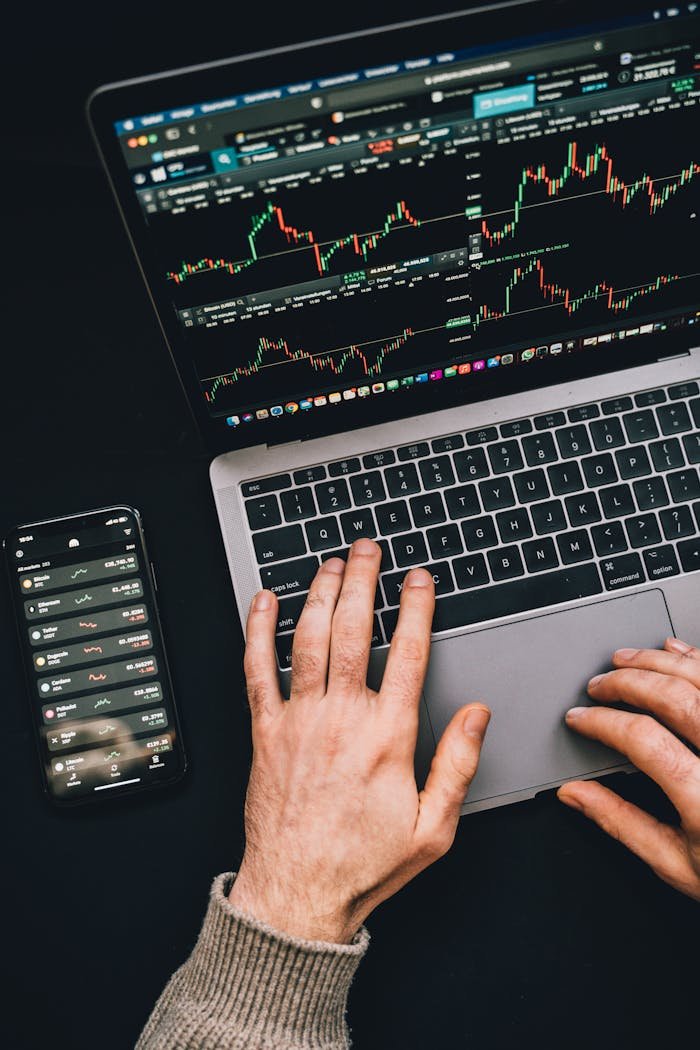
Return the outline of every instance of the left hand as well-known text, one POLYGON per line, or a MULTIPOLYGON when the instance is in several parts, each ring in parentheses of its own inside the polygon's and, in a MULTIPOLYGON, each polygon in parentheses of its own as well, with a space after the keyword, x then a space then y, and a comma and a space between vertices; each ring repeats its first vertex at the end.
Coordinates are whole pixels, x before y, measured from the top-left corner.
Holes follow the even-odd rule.
POLYGON ((590 697, 601 703, 625 702, 647 713, 641 714, 606 707, 572 708, 567 714, 568 726, 621 752, 661 787, 680 814, 680 827, 668 826, 594 781, 575 781, 562 786, 557 794, 561 801, 579 810, 644 860, 661 879, 700 902, 700 758, 682 740, 699 749, 700 745, 700 651, 674 638, 667 639, 663 651, 622 649, 613 654, 614 671, 594 677, 587 686, 590 697))

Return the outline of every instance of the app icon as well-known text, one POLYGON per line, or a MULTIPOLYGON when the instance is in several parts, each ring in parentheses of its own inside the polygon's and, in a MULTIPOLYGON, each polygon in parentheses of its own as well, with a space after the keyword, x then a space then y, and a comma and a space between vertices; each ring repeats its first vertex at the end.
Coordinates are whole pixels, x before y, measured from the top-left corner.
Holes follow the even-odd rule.
POLYGON ((424 372, 416 375, 415 378, 415 383, 424 383, 428 382, 428 373, 424 372))
POLYGON ((402 387, 412 386, 414 382, 414 376, 404 376, 400 382, 402 387))
POLYGON ((283 415, 283 408, 281 405, 271 406, 270 412, 271 416, 276 417, 283 415))
POLYGON ((430 372, 430 381, 437 381, 443 379, 443 369, 438 369, 430 372))
POLYGON ((305 411, 309 410, 312 406, 312 400, 304 398, 306 399, 300 399, 299 406, 301 410, 305 411))
POLYGON ((355 388, 349 388, 343 392, 343 398, 345 401, 355 399, 357 392, 355 388))
POLYGON ((457 366, 449 366, 445 368, 444 373, 444 378, 454 378, 457 374, 457 366))
POLYGON ((338 404, 341 400, 341 392, 331 392, 328 396, 329 403, 334 404, 338 404))
POLYGON ((387 381, 386 388, 389 392, 395 390, 399 388, 399 381, 395 379, 387 381))
POLYGON ((470 373, 472 369, 471 363, 463 363, 458 366, 458 375, 466 375, 470 373))
POLYGON ((568 340, 565 345, 565 348, 567 352, 573 351, 576 347, 576 340, 568 340))
POLYGON ((514 356, 512 353, 508 353, 501 356, 501 365, 504 366, 511 365, 514 360, 514 356))
POLYGON ((320 395, 313 398, 313 402, 315 407, 324 407, 327 403, 327 397, 324 395, 320 395))
POLYGON ((499 355, 487 359, 487 368, 493 368, 500 366, 500 357, 499 355))
POLYGON ((385 388, 385 384, 382 382, 373 383, 371 389, 373 394, 378 394, 384 392, 385 388))
POLYGON ((256 417, 259 421, 265 419, 269 417, 269 412, 267 408, 264 408, 256 410, 256 417))
POLYGON ((550 345, 550 354, 555 355, 561 354, 563 349, 563 345, 561 342, 557 342, 550 345))
POLYGON ((299 407, 298 403, 291 401, 286 404, 285 407, 286 412, 290 414, 294 414, 298 411, 299 407))
POLYGON ((370 390, 369 386, 359 386, 357 392, 359 397, 364 398, 370 394, 370 390))
POLYGON ((231 427, 237 427, 240 423, 240 417, 237 415, 233 415, 226 417, 226 424, 231 427))
POLYGON ((243 422, 249 422, 254 420, 254 415, 250 412, 245 412, 246 413, 243 413, 241 419, 242 417, 243 422))
POLYGON ((543 345, 536 348, 536 357, 545 357, 548 353, 548 346, 543 345))
POLYGON ((535 357, 535 348, 529 348, 522 351, 521 356, 522 361, 528 361, 535 357))
POLYGON ((480 371, 484 370, 486 366, 486 362, 483 360, 476 360, 472 364, 473 371, 480 371))

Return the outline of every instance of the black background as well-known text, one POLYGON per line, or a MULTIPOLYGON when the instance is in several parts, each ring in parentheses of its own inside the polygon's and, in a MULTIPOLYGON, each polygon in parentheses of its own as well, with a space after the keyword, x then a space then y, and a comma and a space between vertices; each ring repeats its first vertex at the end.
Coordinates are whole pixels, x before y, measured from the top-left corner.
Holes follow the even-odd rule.
MULTIPOLYGON (((208 463, 195 434, 85 126, 83 100, 97 83, 425 12, 416 2, 357 3, 352 9, 272 7, 129 5, 16 10, 5 24, 3 253, 12 281, 3 303, 4 340, 0 389, 0 533, 19 522, 125 501, 141 509, 160 582, 160 602, 192 768, 180 787, 145 800, 67 812, 52 810, 42 797, 7 587, 0 588, 2 697, 3 973, 2 1046, 10 1048, 128 1048, 133 1042, 167 977, 188 953, 199 928, 212 875, 237 865, 243 847, 242 808, 250 751, 241 665, 242 640, 208 483, 208 463)), ((560 805, 551 793, 527 803, 469 818, 461 824, 452 853, 370 918, 373 944, 350 993, 350 1021, 358 1048, 672 1046, 696 1032, 698 909, 662 884, 620 846, 560 805)), ((661 815, 672 815, 668 805, 643 777, 621 778, 623 793, 661 815)))

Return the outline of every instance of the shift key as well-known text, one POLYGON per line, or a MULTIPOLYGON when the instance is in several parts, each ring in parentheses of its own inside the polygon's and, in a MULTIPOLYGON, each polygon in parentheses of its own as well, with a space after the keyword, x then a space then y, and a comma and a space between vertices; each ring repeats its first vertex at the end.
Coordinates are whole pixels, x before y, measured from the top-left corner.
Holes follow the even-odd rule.
POLYGON ((302 529, 300 525, 296 524, 284 528, 268 530, 253 536, 253 540, 258 562, 263 563, 280 561, 284 559, 295 557, 306 553, 306 546, 302 529))

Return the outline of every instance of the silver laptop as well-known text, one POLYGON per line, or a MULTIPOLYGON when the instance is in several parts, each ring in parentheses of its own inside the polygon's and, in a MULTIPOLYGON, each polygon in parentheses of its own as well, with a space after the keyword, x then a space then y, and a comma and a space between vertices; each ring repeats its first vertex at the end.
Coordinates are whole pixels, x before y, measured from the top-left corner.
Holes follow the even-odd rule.
POLYGON ((562 723, 566 708, 585 699, 587 678, 608 666, 616 646, 659 646, 672 633, 700 645, 700 282, 697 229, 700 206, 700 20, 694 3, 656 11, 627 4, 587 3, 584 26, 578 4, 551 2, 505 4, 257 54, 103 87, 89 101, 91 124, 188 401, 212 457, 211 481, 241 621, 255 592, 265 586, 279 595, 277 650, 282 682, 288 686, 294 631, 310 582, 324 557, 342 555, 356 537, 375 537, 384 550, 370 661, 371 681, 379 681, 407 568, 425 564, 434 576, 437 598, 431 661, 422 706, 416 774, 421 778, 452 711, 471 698, 487 701, 494 711, 486 750, 465 813, 527 798, 567 780, 626 769, 622 756, 572 735, 562 723))

